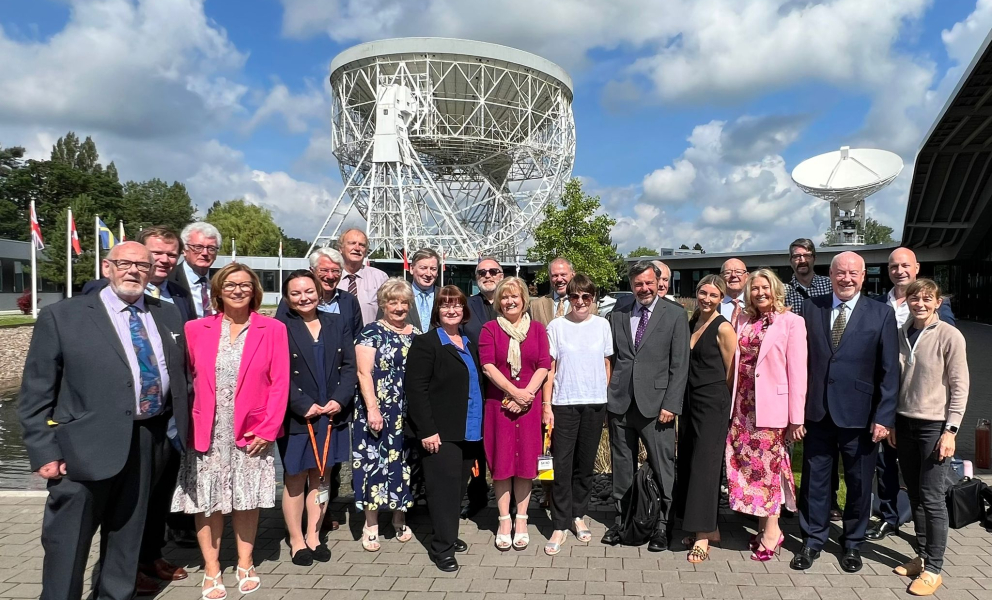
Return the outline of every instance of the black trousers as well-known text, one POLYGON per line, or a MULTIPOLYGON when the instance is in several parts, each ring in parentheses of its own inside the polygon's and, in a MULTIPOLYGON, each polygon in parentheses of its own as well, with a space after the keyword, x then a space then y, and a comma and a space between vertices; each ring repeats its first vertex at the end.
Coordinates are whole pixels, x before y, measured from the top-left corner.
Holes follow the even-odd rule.
POLYGON ((717 528, 722 470, 725 464, 725 448, 730 423, 727 417, 731 409, 731 397, 723 381, 688 390, 679 423, 676 488, 676 500, 677 512, 683 519, 682 530, 694 533, 713 532, 717 528))
POLYGON ((427 504, 433 530, 433 537, 429 550, 430 555, 434 560, 454 556, 454 544, 457 539, 462 499, 466 491, 468 479, 477 456, 480 452, 481 442, 460 442, 442 441, 437 453, 421 452, 421 462, 426 488, 427 504))
POLYGON ((166 543, 166 526, 176 530, 191 531, 195 529, 193 515, 171 512, 171 502, 177 482, 181 459, 181 455, 167 439, 153 450, 153 459, 154 463, 152 487, 139 554, 139 564, 150 564, 162 557, 162 549, 166 543))
POLYGON ((880 509, 883 522, 895 526, 899 526, 898 496, 899 488, 899 471, 897 450, 889 445, 887 441, 882 440, 879 444, 875 470, 880 509))
POLYGON ((554 458, 554 479, 552 487, 551 512, 555 530, 568 530, 575 519, 584 517, 588 505, 594 464, 605 421, 606 408, 605 404, 553 405, 554 425, 552 432, 552 451, 554 458))
POLYGON ((489 504, 489 486, 486 478, 487 464, 484 452, 480 452, 476 460, 478 465, 478 475, 472 475, 467 487, 467 495, 469 503, 473 506, 483 507, 489 504))
POLYGON ((924 558, 924 570, 936 574, 941 572, 948 534, 948 519, 946 501, 946 482, 947 472, 950 468, 950 460, 939 461, 936 449, 944 428, 944 422, 915 419, 897 415, 896 428, 897 452, 913 513, 918 557, 924 558))
POLYGON ((821 422, 806 422, 807 433, 804 442, 801 488, 799 498, 800 525, 806 544, 814 550, 821 550, 828 539, 831 502, 831 470, 836 471, 835 458, 839 452, 844 471, 844 478, 847 488, 846 504, 844 509, 842 546, 846 549, 859 549, 864 540, 871 512, 871 486, 876 458, 877 444, 872 442, 872 432, 867 428, 850 429, 837 427, 828 414, 821 422))
MULTIPOLYGON (((665 424, 660 423, 657 415, 646 417, 641 414, 633 400, 626 413, 620 414, 608 412, 613 482, 613 497, 619 506, 621 500, 633 483, 634 475, 637 468, 638 440, 643 442, 646 449, 648 461, 655 474, 661 495, 660 514, 657 529, 668 534, 672 523, 673 492, 675 475, 675 445, 676 439, 675 420, 665 424)), ((618 509, 617 524, 622 518, 618 509)))
POLYGON ((99 481, 73 481, 71 470, 66 477, 48 482, 49 495, 45 508, 41 539, 44 550, 42 600, 68 600, 81 598, 84 572, 93 536, 98 528, 101 532, 99 557, 91 578, 92 598, 99 600, 130 600, 134 594, 139 554, 135 550, 140 547, 153 476, 155 448, 166 441, 166 417, 156 417, 142 421, 135 421, 128 458, 122 470, 112 478, 99 481))

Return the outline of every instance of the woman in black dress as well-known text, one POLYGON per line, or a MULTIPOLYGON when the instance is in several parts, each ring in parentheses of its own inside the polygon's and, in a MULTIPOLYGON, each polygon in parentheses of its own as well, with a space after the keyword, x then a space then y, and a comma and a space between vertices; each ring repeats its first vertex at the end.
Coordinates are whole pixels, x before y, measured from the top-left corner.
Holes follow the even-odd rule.
POLYGON ((720 304, 726 292, 725 282, 718 275, 708 275, 699 282, 696 289, 697 309, 689 320, 691 329, 689 375, 684 406, 679 428, 678 458, 679 502, 684 530, 694 533, 682 540, 690 550, 686 560, 695 564, 709 557, 709 544, 720 542, 717 524, 720 479, 731 408, 732 369, 737 339, 735 328, 720 314, 720 304))
POLYGON ((354 338, 350 322, 339 315, 317 311, 319 283, 311 271, 302 269, 291 272, 283 286, 283 303, 276 316, 287 327, 291 368, 291 384, 283 436, 277 440, 284 471, 284 487, 282 507, 289 537, 292 563, 302 566, 311 565, 314 560, 325 562, 331 559, 330 549, 319 541, 319 530, 328 502, 328 481, 334 460, 328 451, 333 444, 328 438, 333 420, 340 418, 350 410, 356 390, 357 378, 354 338), (306 533, 301 527, 306 512, 306 533))

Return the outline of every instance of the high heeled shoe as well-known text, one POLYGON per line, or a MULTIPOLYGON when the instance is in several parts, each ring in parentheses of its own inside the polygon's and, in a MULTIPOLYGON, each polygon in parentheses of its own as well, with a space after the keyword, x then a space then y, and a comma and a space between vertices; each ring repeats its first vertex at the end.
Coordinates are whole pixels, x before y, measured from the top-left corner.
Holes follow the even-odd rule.
POLYGON ((763 533, 763 530, 759 530, 753 535, 749 537, 749 549, 753 552, 758 549, 760 542, 759 540, 763 533))
POLYGON ((751 560, 761 562, 765 562, 769 561, 780 552, 781 547, 785 540, 784 534, 780 534, 777 544, 771 549, 766 548, 760 538, 758 541, 758 547, 752 553, 751 560))
MULTIPOLYGON (((495 538, 495 547, 501 551, 507 551, 511 548, 512 542, 512 528, 511 532, 506 534, 496 533, 495 538)), ((498 517, 498 522, 506 521, 511 519, 510 515, 503 515, 498 517)))

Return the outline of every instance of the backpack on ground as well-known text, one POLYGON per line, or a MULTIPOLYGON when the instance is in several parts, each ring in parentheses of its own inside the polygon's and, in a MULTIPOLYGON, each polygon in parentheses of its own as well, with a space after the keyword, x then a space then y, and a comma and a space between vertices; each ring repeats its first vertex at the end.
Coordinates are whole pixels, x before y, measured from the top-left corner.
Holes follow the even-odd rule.
POLYGON ((639 546, 648 542, 654 533, 660 516, 661 506, 661 494, 655 475, 649 464, 645 462, 636 473, 631 487, 621 500, 621 508, 623 516, 620 526, 619 532, 622 544, 626 546, 639 546))

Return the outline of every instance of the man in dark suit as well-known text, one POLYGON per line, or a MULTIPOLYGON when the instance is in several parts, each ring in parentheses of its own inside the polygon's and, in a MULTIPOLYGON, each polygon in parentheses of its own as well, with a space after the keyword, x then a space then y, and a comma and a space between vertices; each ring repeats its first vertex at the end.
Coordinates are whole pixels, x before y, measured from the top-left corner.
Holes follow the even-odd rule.
POLYGON ((190 319, 200 318, 213 313, 210 304, 210 291, 209 270, 215 261, 222 244, 221 234, 212 224, 204 222, 195 222, 185 226, 180 235, 182 244, 183 262, 169 274, 169 280, 177 284, 187 292, 187 306, 190 319))
POLYGON ((648 261, 639 261, 629 268, 628 275, 636 300, 635 307, 611 312, 608 318, 614 341, 612 376, 609 384, 607 409, 613 470, 613 497, 617 504, 617 524, 604 534, 603 543, 615 545, 621 542, 618 526, 623 516, 620 501, 632 485, 637 464, 638 440, 642 441, 647 451, 648 461, 655 474, 661 495, 661 514, 648 548, 651 552, 667 550, 675 473, 675 416, 681 414, 689 367, 689 326, 685 310, 677 304, 662 300, 657 291, 662 270, 648 261))
MULTIPOLYGON (((898 497, 899 487, 899 474, 896 449, 883 440, 880 444, 875 468, 881 520, 877 526, 867 530, 866 539, 878 541, 898 532, 899 523, 898 497)), ((902 327, 911 317, 906 298, 906 289, 917 279, 920 269, 915 253, 908 248, 900 247, 891 252, 888 259, 889 277, 893 287, 887 294, 876 296, 875 300, 885 303, 891 307, 895 313, 897 327, 902 327)), ((954 325, 956 321, 947 298, 936 308, 941 321, 954 325)))
MULTIPOLYGON (((671 272, 668 266, 663 262, 659 260, 655 260, 651 263, 659 268, 662 273, 658 285, 658 296, 667 301, 675 304, 681 306, 674 298, 668 295, 670 284, 671 272)), ((620 310, 620 311, 632 309, 636 303, 636 298, 634 294, 624 294, 617 299, 613 309, 615 311, 620 310)))
MULTIPOLYGON (((340 314, 349 324, 353 335, 357 338, 364 326, 360 304, 357 297, 338 287, 342 274, 344 259, 338 250, 328 247, 316 248, 309 258, 311 270, 321 283, 321 297, 318 306, 318 311, 336 314, 340 314)), ((275 317, 280 318, 288 312, 288 307, 284 301, 280 301, 275 317)))
POLYGON ((871 487, 878 442, 885 438, 894 423, 899 384, 898 334, 894 312, 882 304, 860 297, 865 274, 865 261, 855 252, 843 252, 833 258, 830 269, 833 293, 829 296, 813 297, 805 301, 803 311, 807 329, 809 373, 806 409, 802 484, 799 500, 800 523, 805 542, 790 564, 794 570, 810 569, 829 538, 831 475, 835 457, 840 453, 847 489, 841 544, 845 551, 839 565, 846 572, 858 572, 862 566, 860 552, 871 512, 871 487))
POLYGON ((44 308, 37 321, 25 365, 18 410, 32 469, 49 482, 41 539, 44 550, 42 599, 80 599, 88 553, 97 527, 101 532, 101 552, 90 581, 96 598, 128 599, 134 594, 138 563, 138 553, 153 481, 154 464, 169 445, 166 432, 170 413, 174 413, 182 436, 188 432, 188 394, 182 321, 176 308, 144 295, 152 262, 150 252, 136 241, 115 245, 101 266, 110 284, 97 294, 79 296, 44 308))
POLYGON ((438 286, 436 284, 438 278, 440 263, 440 256, 433 250, 429 248, 422 248, 414 253, 410 261, 410 268, 414 298, 414 303, 406 319, 422 332, 427 332, 432 328, 430 318, 437 295, 438 286))

